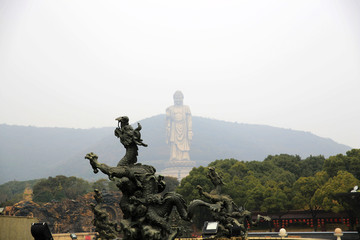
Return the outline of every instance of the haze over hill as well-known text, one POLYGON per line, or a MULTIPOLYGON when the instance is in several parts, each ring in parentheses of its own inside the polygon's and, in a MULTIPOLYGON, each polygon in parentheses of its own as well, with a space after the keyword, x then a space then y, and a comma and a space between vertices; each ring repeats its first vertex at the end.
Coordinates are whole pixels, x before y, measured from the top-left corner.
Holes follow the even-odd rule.
MULTIPOLYGON (((93 129, 47 128, 17 126, 11 126, 2 124, 0 128, 0 184, 12 180, 26 180, 58 175, 77 176, 88 180, 106 177, 102 173, 94 175, 88 161, 83 158, 87 152, 95 152, 99 157, 99 161, 115 166, 125 153, 125 150, 113 133, 116 126, 93 129)), ((197 166, 201 165, 205 166, 209 163, 217 159, 233 158, 246 161, 253 160, 261 161, 269 155, 274 155, 284 153, 295 155, 299 155, 303 158, 313 155, 323 155, 327 157, 348 151, 351 147, 337 143, 330 139, 320 137, 308 132, 298 131, 268 126, 228 122, 193 116, 193 128, 194 134, 190 154, 192 160, 196 161, 197 166)), ((153 165, 159 171, 163 169, 169 157, 169 147, 165 142, 165 115, 161 114, 140 121, 142 127, 142 138, 149 147, 139 147, 138 162, 153 165)))

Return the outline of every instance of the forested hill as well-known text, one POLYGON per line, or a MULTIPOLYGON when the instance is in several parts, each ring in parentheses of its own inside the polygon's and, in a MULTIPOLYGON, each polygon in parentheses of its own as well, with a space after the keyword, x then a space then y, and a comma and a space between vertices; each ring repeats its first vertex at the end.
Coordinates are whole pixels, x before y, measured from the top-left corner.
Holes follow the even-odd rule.
MULTIPOLYGON (((12 180, 26 180, 58 175, 75 176, 90 179, 95 177, 89 164, 84 158, 85 154, 92 151, 99 156, 99 161, 115 166, 125 153, 123 147, 113 133, 116 126, 112 127, 89 129, 46 128, 0 125, 0 184, 12 180)), ((269 155, 274 155, 284 153, 301 156, 305 158, 311 155, 322 155, 326 157, 349 151, 350 147, 337 143, 330 139, 319 137, 308 132, 298 131, 261 125, 234 123, 193 116, 193 130, 194 134, 190 154, 192 159, 199 165, 207 166, 207 164, 217 159, 234 158, 240 160, 262 160, 269 155)), ((140 121, 143 127, 142 132, 142 138, 148 147, 139 147, 139 162, 154 165, 160 172, 169 156, 169 147, 165 142, 165 115, 158 115, 140 121)), ((100 172, 100 177, 105 177, 100 172)))

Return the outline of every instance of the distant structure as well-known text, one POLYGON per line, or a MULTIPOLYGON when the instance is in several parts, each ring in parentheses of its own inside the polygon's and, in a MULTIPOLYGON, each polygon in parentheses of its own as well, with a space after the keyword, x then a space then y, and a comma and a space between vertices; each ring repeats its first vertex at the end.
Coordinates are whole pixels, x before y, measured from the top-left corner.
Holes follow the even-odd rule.
POLYGON ((30 187, 26 187, 23 194, 23 199, 24 201, 28 201, 29 202, 33 200, 33 191, 30 187))
POLYGON ((183 105, 183 101, 184 97, 182 91, 176 91, 173 96, 174 101, 174 105, 167 108, 166 111, 166 129, 167 137, 166 141, 170 146, 170 157, 169 161, 166 165, 166 168, 162 172, 163 175, 176 177, 180 180, 189 174, 190 170, 195 166, 195 162, 190 160, 190 154, 189 156, 190 146, 193 134, 192 129, 192 119, 190 110, 189 106, 183 105))

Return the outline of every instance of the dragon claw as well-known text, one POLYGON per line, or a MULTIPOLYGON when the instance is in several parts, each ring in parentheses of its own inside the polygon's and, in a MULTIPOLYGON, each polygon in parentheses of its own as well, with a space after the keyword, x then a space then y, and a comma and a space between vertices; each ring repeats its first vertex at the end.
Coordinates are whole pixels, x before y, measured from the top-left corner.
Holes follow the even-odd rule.
POLYGON ((98 156, 92 152, 87 154, 86 153, 85 159, 88 159, 90 162, 91 167, 92 165, 93 171, 94 173, 98 173, 100 171, 96 168, 98 168, 98 161, 97 163, 98 156))

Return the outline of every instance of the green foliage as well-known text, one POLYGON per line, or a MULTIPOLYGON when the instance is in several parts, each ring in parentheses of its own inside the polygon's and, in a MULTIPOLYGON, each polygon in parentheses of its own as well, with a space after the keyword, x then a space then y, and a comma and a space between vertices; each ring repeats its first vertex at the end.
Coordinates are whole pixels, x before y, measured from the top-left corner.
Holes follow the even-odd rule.
MULTIPOLYGON (((236 204, 252 211, 256 210, 271 213, 278 213, 293 209, 309 209, 315 217, 317 210, 323 209, 337 211, 341 207, 334 199, 332 194, 339 191, 334 188, 349 190, 360 181, 353 176, 360 175, 360 150, 354 149, 347 152, 346 156, 340 154, 326 159, 322 155, 316 156, 310 156, 303 160, 298 156, 283 154, 273 156, 269 155, 263 162, 255 161, 244 162, 233 159, 216 160, 208 165, 214 167, 218 173, 222 176, 225 184, 222 188, 224 194, 230 195, 236 204), (339 169, 344 171, 338 173, 339 169)), ((204 167, 194 168, 187 177, 182 180, 181 184, 176 191, 183 195, 188 202, 199 197, 196 187, 198 185, 202 186, 205 191, 209 192, 214 188, 211 182, 206 176, 208 170, 204 167)))
POLYGON ((9 206, 11 206, 18 202, 20 202, 23 198, 23 194, 19 193, 14 195, 13 195, 11 199, 8 200, 8 199, 0 204, 0 207, 9 206))
POLYGON ((92 189, 97 189, 104 192, 109 191, 118 191, 118 189, 115 182, 107 179, 100 179, 92 183, 92 189))
POLYGON ((337 156, 332 156, 325 160, 324 165, 324 170, 328 173, 330 177, 333 177, 337 175, 338 171, 347 171, 352 174, 357 178, 360 179, 360 149, 353 149, 351 150, 346 152, 346 155, 341 154, 335 155, 337 156))
MULTIPOLYGON (((314 215, 319 208, 336 212, 344 209, 336 200, 334 196, 337 193, 350 191, 355 185, 360 185, 360 149, 353 149, 344 155, 340 154, 326 159, 322 156, 311 156, 303 160, 298 156, 283 154, 273 156, 269 155, 263 162, 255 161, 244 162, 233 159, 216 160, 210 163, 222 177, 225 184, 222 188, 224 194, 230 195, 238 206, 242 206, 251 211, 255 210, 270 213, 280 213, 292 209, 309 209, 314 215)), ((101 179, 91 184, 82 179, 74 177, 57 176, 44 179, 21 182, 13 181, 0 186, 0 198, 2 206, 20 201, 25 187, 33 187, 34 201, 45 202, 67 198, 73 199, 80 195, 91 191, 95 188, 108 191, 117 191, 116 182, 105 179, 101 179)), ((175 190, 182 195, 187 202, 201 198, 195 186, 200 185, 207 193, 215 188, 207 176, 208 168, 200 166, 192 169, 189 175, 182 180, 180 186, 176 178, 164 177, 167 186, 164 192, 175 190)), ((206 212, 201 212, 199 217, 205 216, 206 212)))
POLYGON ((277 171, 279 168, 272 163, 273 162, 267 161, 262 162, 256 161, 251 161, 245 163, 250 172, 256 177, 260 179, 264 178, 264 177, 268 178, 272 176, 276 175, 277 171))
POLYGON ((238 163, 239 161, 235 159, 226 159, 222 160, 216 160, 212 162, 207 166, 212 167, 216 167, 217 171, 220 172, 226 172, 230 170, 233 165, 238 163))
POLYGON ((242 196, 244 200, 238 202, 244 202, 243 207, 250 210, 260 210, 265 198, 266 187, 260 183, 259 179, 254 179, 254 176, 250 176, 246 178, 244 178, 244 184, 249 183, 247 191, 243 192, 247 194, 247 195, 242 196), (249 180, 248 182, 246 181, 249 180))
POLYGON ((296 156, 285 154, 281 154, 279 155, 271 156, 271 155, 264 159, 264 162, 270 162, 277 166, 278 167, 288 171, 292 173, 297 177, 299 177, 301 170, 300 166, 301 160, 300 156, 296 155, 296 156))
POLYGON ((315 192, 325 184, 329 178, 326 172, 322 171, 315 174, 315 176, 304 177, 300 177, 294 184, 293 189, 294 194, 293 201, 295 208, 300 209, 308 209, 312 211, 315 211, 320 209, 321 208, 321 204, 314 196, 315 192))
POLYGON ((177 192, 182 195, 187 202, 189 202, 195 199, 199 198, 198 190, 197 192, 196 186, 199 185, 203 187, 204 191, 208 191, 207 192, 211 191, 213 186, 211 182, 206 176, 207 172, 207 168, 201 166, 197 168, 193 168, 190 172, 188 176, 182 179, 181 184, 177 189, 176 187, 176 192, 177 192))
POLYGON ((339 170, 337 175, 329 179, 325 184, 315 191, 313 198, 313 201, 320 205, 325 210, 330 210, 334 212, 338 212, 345 209, 343 208, 336 199, 335 196, 338 193, 350 192, 350 191, 355 185, 359 185, 360 181, 354 177, 354 175, 346 171, 339 170))
POLYGON ((163 192, 161 193, 164 194, 170 192, 174 192, 177 187, 179 186, 179 182, 177 178, 169 176, 164 176, 164 180, 166 184, 166 186, 163 192))
POLYGON ((346 163, 347 161, 345 156, 341 154, 339 154, 335 156, 330 156, 329 158, 325 160, 324 165, 324 170, 328 173, 330 177, 332 177, 336 176, 338 171, 346 171, 346 163))
POLYGON ((346 153, 348 160, 347 171, 348 171, 354 175, 357 179, 360 179, 360 149, 353 149, 347 152, 346 153))
MULTIPOLYGON (((291 205, 291 186, 296 179, 294 174, 274 164, 270 159, 268 161, 260 162, 255 161, 247 162, 239 161, 232 159, 217 160, 209 164, 209 167, 215 167, 216 171, 222 176, 225 184, 222 189, 225 194, 230 195, 236 204, 250 210, 261 210, 269 212, 287 210, 291 205)), ((202 186, 205 191, 209 192, 214 188, 211 182, 206 176, 208 168, 200 167, 193 169, 187 177, 182 180, 181 186, 176 190, 181 194, 189 201, 199 197, 196 185, 202 186)))
POLYGON ((324 156, 320 155, 318 156, 311 156, 300 162, 300 176, 304 177, 313 176, 318 172, 322 171, 322 170, 325 160, 324 156))
POLYGON ((36 202, 48 202, 54 200, 61 200, 65 198, 74 199, 79 196, 91 191, 91 185, 86 181, 82 179, 74 177, 68 177, 59 175, 61 176, 51 177, 47 179, 42 180, 35 184, 33 188, 33 193, 34 195, 33 200, 36 202))
POLYGON ((42 179, 35 179, 37 180, 21 181, 11 181, 0 185, 0 206, 12 205, 17 202, 22 200, 24 190, 28 187, 31 188, 38 182, 42 179))
POLYGON ((277 185, 275 181, 269 181, 269 185, 265 187, 264 198, 263 202, 260 206, 260 210, 264 212, 271 213, 280 213, 290 209, 291 207, 291 203, 287 197, 284 191, 280 189, 277 185))

